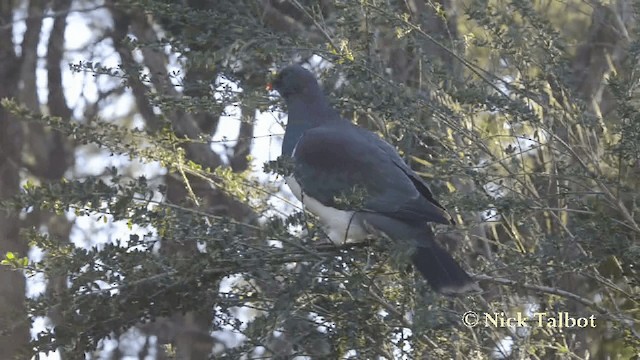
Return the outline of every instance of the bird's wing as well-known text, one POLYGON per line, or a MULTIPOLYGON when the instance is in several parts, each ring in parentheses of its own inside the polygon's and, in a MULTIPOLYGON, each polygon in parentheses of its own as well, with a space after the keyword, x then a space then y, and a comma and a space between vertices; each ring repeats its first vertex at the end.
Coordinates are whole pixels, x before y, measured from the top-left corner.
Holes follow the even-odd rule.
POLYGON ((304 194, 315 199, 324 205, 342 209, 355 209, 354 204, 340 199, 354 194, 355 197, 361 196, 362 204, 361 210, 383 214, 400 220, 437 222, 446 224, 451 223, 451 218, 444 208, 434 200, 427 186, 407 166, 392 147, 374 134, 345 122, 312 128, 306 131, 296 145, 293 155, 295 165, 294 175, 304 194))

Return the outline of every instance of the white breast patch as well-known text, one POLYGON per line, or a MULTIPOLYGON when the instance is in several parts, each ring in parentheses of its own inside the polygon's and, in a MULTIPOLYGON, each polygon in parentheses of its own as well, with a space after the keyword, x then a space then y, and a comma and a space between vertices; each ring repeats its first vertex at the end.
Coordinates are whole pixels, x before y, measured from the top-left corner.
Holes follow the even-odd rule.
POLYGON ((332 242, 337 245, 347 242, 357 242, 362 241, 366 238, 367 233, 361 223, 354 214, 354 211, 348 211, 332 208, 325 206, 315 199, 307 195, 302 193, 300 186, 293 176, 288 176, 285 179, 295 197, 303 203, 305 209, 318 217, 324 230, 332 242))

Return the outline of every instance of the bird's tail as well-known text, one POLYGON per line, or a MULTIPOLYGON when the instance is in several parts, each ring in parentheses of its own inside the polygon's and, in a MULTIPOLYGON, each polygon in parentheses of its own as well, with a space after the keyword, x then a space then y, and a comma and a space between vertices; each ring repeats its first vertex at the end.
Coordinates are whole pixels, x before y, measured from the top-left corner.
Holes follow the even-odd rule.
POLYGON ((417 223, 409 223, 380 214, 372 213, 361 213, 362 219, 368 230, 374 232, 381 232, 393 240, 408 242, 416 249, 412 255, 411 259, 415 267, 435 290, 443 294, 451 295, 478 292, 482 291, 478 285, 452 257, 448 252, 436 243, 433 232, 428 224, 423 222, 417 223))
POLYGON ((418 246, 412 255, 411 259, 415 267, 427 281, 433 289, 443 294, 452 295, 481 292, 482 291, 476 282, 461 267, 446 250, 436 244, 434 240, 430 240, 428 246, 418 246))

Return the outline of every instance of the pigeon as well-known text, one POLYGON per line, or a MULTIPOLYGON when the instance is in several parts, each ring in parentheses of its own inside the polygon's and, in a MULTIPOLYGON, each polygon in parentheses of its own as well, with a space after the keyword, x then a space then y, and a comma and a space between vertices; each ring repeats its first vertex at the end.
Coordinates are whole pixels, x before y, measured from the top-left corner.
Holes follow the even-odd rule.
POLYGON ((436 243, 430 223, 455 224, 445 208, 436 201, 428 186, 402 159, 394 147, 374 133, 346 120, 332 107, 312 72, 296 64, 283 68, 272 81, 271 88, 277 91, 285 101, 288 114, 288 119, 282 146, 282 156, 292 159, 292 173, 284 179, 296 198, 301 201, 305 209, 316 216, 329 239, 335 244, 364 241, 371 236, 384 236, 392 240, 409 244, 412 251, 411 260, 414 266, 434 290, 444 295, 454 295, 481 292, 479 286, 445 249, 436 243), (344 201, 351 196, 356 201, 344 201))

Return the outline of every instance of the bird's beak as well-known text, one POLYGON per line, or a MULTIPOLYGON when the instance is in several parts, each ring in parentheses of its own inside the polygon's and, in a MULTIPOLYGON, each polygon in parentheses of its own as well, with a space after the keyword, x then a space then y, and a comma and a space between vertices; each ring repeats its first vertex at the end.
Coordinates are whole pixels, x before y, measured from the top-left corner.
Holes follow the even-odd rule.
POLYGON ((276 71, 271 71, 268 82, 267 83, 265 88, 267 91, 271 91, 274 90, 274 82, 276 81, 277 75, 278 75, 276 71))

